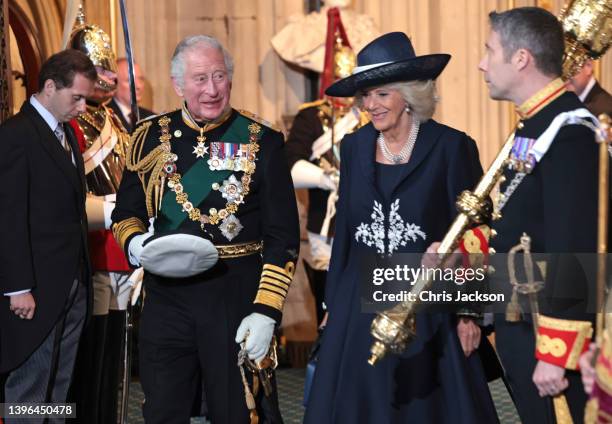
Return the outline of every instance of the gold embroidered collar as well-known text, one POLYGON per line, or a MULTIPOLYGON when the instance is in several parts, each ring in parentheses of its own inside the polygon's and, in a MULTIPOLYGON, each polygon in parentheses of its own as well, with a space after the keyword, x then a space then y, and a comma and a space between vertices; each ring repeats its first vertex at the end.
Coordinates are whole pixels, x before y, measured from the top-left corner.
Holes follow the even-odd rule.
POLYGON ((517 112, 521 119, 529 119, 542 109, 567 91, 565 83, 563 82, 561 78, 556 78, 532 96, 517 108, 517 112))

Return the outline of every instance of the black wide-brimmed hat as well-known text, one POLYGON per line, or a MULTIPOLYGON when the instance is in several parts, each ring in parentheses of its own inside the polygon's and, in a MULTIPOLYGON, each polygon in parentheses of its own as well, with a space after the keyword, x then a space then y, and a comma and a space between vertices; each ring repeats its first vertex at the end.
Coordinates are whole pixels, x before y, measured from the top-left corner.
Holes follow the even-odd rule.
POLYGON ((447 54, 435 54, 416 56, 410 39, 403 32, 392 32, 383 35, 374 40, 364 47, 357 55, 357 65, 354 69, 352 75, 336 82, 327 88, 325 94, 335 97, 353 97, 357 91, 361 89, 398 81, 428 80, 437 78, 452 57, 447 54))

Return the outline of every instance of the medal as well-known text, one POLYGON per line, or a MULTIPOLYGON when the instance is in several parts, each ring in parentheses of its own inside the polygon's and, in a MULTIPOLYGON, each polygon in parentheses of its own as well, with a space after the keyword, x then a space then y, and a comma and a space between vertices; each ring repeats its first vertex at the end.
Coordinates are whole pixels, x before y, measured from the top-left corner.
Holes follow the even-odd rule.
POLYGON ((535 165, 535 158, 530 152, 531 149, 536 140, 531 138, 519 137, 515 137, 508 164, 508 169, 518 172, 530 173, 533 169, 535 165))
MULTIPOLYGON (((221 186, 216 185, 217 189, 221 192, 222 197, 229 202, 237 203, 238 204, 243 203, 243 186, 242 182, 238 181, 234 175, 232 174, 229 179, 225 180, 221 186)), ((212 188, 215 188, 214 184, 212 188)))
POLYGON ((219 226, 219 228, 223 236, 224 236, 230 241, 235 238, 238 234, 243 228, 243 226, 238 219, 234 214, 230 214, 230 215, 223 219, 222 223, 219 226))
POLYGON ((203 158, 203 157, 207 152, 208 154, 208 147, 204 145, 204 142, 198 142, 193 152, 195 154, 197 158, 203 158))
POLYGON ((223 162, 220 157, 220 143, 216 142, 212 142, 210 145, 210 158, 207 162, 209 166, 209 169, 213 171, 218 170, 223 170, 223 162))

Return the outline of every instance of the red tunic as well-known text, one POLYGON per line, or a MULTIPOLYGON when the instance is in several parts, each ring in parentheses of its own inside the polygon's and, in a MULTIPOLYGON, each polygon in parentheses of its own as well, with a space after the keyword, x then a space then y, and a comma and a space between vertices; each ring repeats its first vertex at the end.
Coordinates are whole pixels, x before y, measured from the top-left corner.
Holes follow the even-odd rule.
MULTIPOLYGON (((130 267, 124 253, 115 240, 110 230, 97 230, 89 232, 88 236, 90 257, 93 270, 98 271, 112 271, 116 272, 125 271, 130 271, 130 267)), ((70 124, 75 131, 81 154, 86 150, 86 141, 83 133, 76 119, 71 119, 70 124)))

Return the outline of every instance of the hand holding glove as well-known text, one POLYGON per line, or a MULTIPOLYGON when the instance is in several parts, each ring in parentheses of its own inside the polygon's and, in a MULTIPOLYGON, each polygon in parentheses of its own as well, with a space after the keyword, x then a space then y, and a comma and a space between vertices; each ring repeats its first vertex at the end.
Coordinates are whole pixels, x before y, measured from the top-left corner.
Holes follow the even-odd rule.
POLYGON ((140 234, 135 236, 130 240, 128 248, 129 258, 129 262, 136 267, 140 266, 140 259, 145 241, 153 235, 152 231, 146 233, 140 234))
POLYGON ((265 315, 256 312, 249 315, 243 319, 237 331, 235 339, 236 343, 241 343, 246 339, 245 347, 249 358, 257 363, 264 359, 268 351, 274 333, 275 321, 271 318, 265 315))

